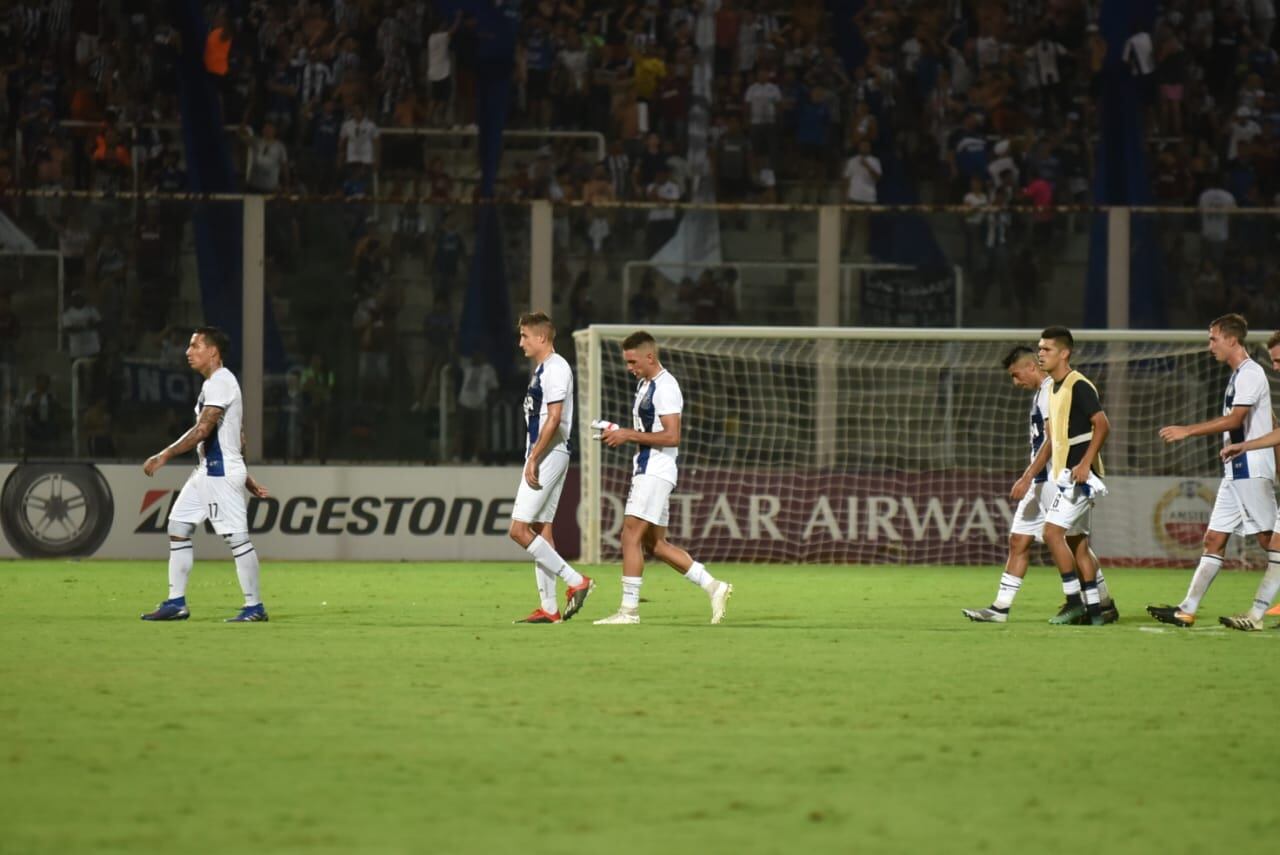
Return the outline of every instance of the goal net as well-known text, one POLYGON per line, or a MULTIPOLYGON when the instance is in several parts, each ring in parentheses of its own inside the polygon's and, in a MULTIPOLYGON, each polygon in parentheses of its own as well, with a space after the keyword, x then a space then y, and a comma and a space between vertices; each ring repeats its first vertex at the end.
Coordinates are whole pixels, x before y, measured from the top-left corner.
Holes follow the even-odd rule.
MULTIPOLYGON (((990 564, 1003 561, 1012 506, 1007 491, 1028 462, 1030 392, 1014 389, 1000 360, 1017 343, 1035 348, 1039 330, 957 330, 650 326, 659 343, 661 363, 678 379, 684 395, 679 483, 672 497, 669 537, 706 561, 990 564)), ((1097 384, 1113 430, 1103 451, 1110 491, 1094 513, 1094 547, 1107 562, 1179 567, 1197 555, 1221 470, 1218 438, 1203 437, 1168 446, 1157 437, 1161 425, 1204 420, 1218 415, 1230 371, 1207 354, 1205 332, 1080 332, 1072 364, 1097 384)), ((589 421, 602 417, 629 426, 635 383, 623 364, 620 344, 633 327, 597 326, 577 332, 582 497, 579 513, 585 561, 615 560, 634 445, 612 450, 590 439, 589 421)), ((1249 336, 1255 355, 1265 366, 1264 333, 1249 336)))

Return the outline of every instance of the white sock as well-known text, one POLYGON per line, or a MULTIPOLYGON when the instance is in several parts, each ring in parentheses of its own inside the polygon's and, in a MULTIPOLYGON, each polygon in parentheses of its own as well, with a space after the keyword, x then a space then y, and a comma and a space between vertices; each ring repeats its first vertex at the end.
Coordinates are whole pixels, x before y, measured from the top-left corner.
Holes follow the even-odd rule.
POLYGON ((1270 607, 1280 589, 1280 551, 1274 550, 1268 550, 1268 556, 1269 560, 1267 569, 1258 587, 1253 606, 1248 614, 1255 620, 1262 620, 1266 612, 1270 607))
POLYGON ((1081 598, 1081 583, 1078 575, 1074 570, 1069 573, 1060 575, 1062 588, 1065 596, 1070 601, 1073 597, 1078 600, 1081 598))
POLYGON ((695 561, 686 573, 685 578, 692 583, 697 585, 709 594, 714 590, 718 582, 707 570, 704 564, 695 561))
POLYGON ((1203 597, 1207 592, 1222 566, 1223 560, 1221 556, 1210 554, 1204 554, 1201 558, 1191 581, 1186 597, 1178 608, 1188 614, 1195 614, 1203 597))
POLYGON ((542 567, 550 573, 563 579, 569 586, 574 587, 582 584, 583 577, 559 555, 559 554, 541 535, 537 535, 525 549, 535 560, 542 567))
POLYGON ((1006 611, 1010 609, 1023 581, 1020 577, 1015 576, 1006 572, 1001 575, 997 595, 993 604, 994 609, 1006 611))
POLYGON ((643 577, 638 577, 622 576, 622 595, 621 606, 623 610, 630 611, 634 611, 638 610, 640 595, 640 590, 643 577))
POLYGON ((246 535, 243 539, 228 537, 227 541, 231 547, 237 573, 244 597, 244 603, 246 607, 259 605, 261 601, 259 594, 259 561, 256 551, 246 535))
POLYGON ((189 539, 182 541, 169 541, 170 551, 168 570, 169 590, 168 599, 175 599, 184 597, 194 560, 193 545, 189 539))
POLYGON ((1095 579, 1101 602, 1105 604, 1112 602, 1108 587, 1105 581, 1101 567, 1098 567, 1096 573, 1096 579, 1095 579))
POLYGON ((540 600, 541 608, 552 615, 558 612, 558 607, 556 597, 557 590, 556 585, 556 576, 545 570, 535 562, 534 566, 535 578, 540 600))

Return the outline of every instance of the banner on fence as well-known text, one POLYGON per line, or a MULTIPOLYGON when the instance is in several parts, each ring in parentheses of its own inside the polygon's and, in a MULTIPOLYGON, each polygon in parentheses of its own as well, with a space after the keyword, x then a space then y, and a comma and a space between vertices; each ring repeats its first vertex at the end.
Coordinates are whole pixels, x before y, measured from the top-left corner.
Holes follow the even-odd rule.
MULTIPOLYGON (((1003 561, 1012 504, 1007 498, 1009 478, 951 473, 875 475, 805 475, 788 472, 702 469, 685 472, 671 500, 670 538, 677 543, 696 544, 700 560, 861 563, 997 564, 1003 561)), ((530 560, 507 536, 513 497, 522 471, 516 467, 259 466, 253 474, 272 491, 270 498, 249 500, 250 535, 265 559, 415 561, 530 560)), ((147 479, 139 465, 0 464, 0 557, 94 557, 147 560, 164 555, 168 513, 190 470, 174 465, 147 479)), ((1194 562, 1214 499, 1217 481, 1114 476, 1094 518, 1094 547, 1108 565, 1177 566, 1194 562)), ((616 556, 625 496, 626 472, 607 471, 601 512, 605 555, 616 556)), ((555 528, 556 542, 570 559, 578 548, 579 474, 571 468, 555 528)), ((225 546, 208 530, 197 535, 197 547, 205 557, 222 556, 225 546)))

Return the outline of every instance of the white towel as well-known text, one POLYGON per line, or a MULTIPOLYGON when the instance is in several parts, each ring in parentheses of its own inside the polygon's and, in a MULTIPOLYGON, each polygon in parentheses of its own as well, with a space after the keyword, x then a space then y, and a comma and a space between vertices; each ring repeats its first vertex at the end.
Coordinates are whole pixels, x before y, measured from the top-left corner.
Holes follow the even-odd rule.
POLYGON ((1064 467, 1056 480, 1056 484, 1061 492, 1072 493, 1084 486, 1084 493, 1087 498, 1096 500, 1107 495, 1108 489, 1100 477, 1095 473, 1091 471, 1089 477, 1083 486, 1074 481, 1071 468, 1064 467))

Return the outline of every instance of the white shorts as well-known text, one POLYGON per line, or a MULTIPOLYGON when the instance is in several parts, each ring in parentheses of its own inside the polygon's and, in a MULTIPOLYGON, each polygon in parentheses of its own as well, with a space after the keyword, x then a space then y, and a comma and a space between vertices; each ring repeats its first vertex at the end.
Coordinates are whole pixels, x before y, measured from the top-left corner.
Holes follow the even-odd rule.
POLYGON ((542 460, 538 468, 539 490, 529 486, 522 473, 517 491, 511 516, 513 520, 530 523, 549 523, 554 520, 569 464, 569 453, 554 450, 542 460))
POLYGON ((640 518, 660 527, 667 527, 669 520, 669 497, 675 485, 661 478, 646 474, 638 474, 633 476, 623 515, 640 518))
POLYGON ((1046 484, 1046 497, 1049 502, 1045 512, 1045 522, 1065 529, 1068 536, 1088 536, 1091 529, 1091 513, 1095 498, 1085 494, 1083 490, 1074 488, 1064 491, 1056 485, 1046 484))
POLYGON ((1045 518, 1045 510, 1044 500, 1051 495, 1053 487, 1046 482, 1035 482, 1021 500, 1014 511, 1010 531, 1011 535, 1033 536, 1037 541, 1043 541, 1043 526, 1045 518))
POLYGON ((1249 535, 1272 530, 1278 522, 1273 480, 1262 478, 1252 478, 1237 480, 1224 478, 1220 483, 1208 526, 1209 530, 1231 534, 1249 535))
POLYGON ((229 470, 224 477, 211 477, 198 467, 189 477, 170 512, 169 521, 189 523, 197 526, 208 520, 218 535, 248 533, 247 494, 245 490, 246 470, 229 470))

